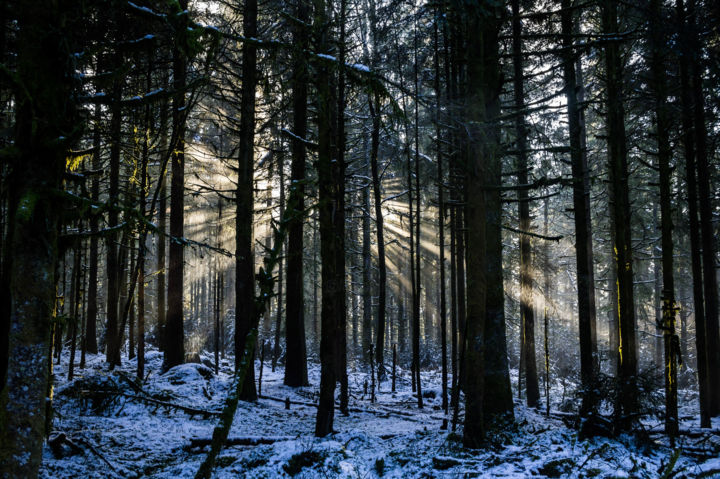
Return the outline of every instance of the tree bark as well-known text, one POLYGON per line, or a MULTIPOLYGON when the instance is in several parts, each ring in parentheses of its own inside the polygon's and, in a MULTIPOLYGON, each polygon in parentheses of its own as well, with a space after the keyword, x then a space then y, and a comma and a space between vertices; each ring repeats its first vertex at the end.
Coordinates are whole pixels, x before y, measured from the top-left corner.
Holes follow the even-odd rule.
MULTIPOLYGON (((315 431, 316 437, 324 437, 333 431, 336 380, 337 340, 338 323, 345 317, 345 284, 344 265, 337 260, 344 255, 344 167, 336 158, 337 152, 336 111, 337 101, 332 83, 333 69, 324 59, 316 62, 316 98, 318 138, 317 165, 319 197, 318 201, 321 257, 322 267, 322 291, 320 357, 321 365, 320 392, 315 431)), ((329 23, 330 0, 314 0, 315 14, 313 22, 317 52, 328 55, 332 50, 329 23)))
POLYGON ((671 163, 672 151, 670 143, 671 121, 671 111, 667 100, 666 61, 664 54, 667 43, 662 30, 664 23, 661 0, 650 0, 650 19, 651 71, 655 102, 656 132, 658 151, 661 221, 662 263, 662 325, 665 359, 664 375, 665 379, 665 430, 672 438, 678 434, 677 359, 680 343, 675 331, 676 315, 678 309, 675 300, 673 247, 673 232, 671 190, 672 174, 671 163))
MULTIPOLYGON (((519 240, 520 262, 520 286, 521 292, 520 305, 521 327, 521 344, 524 349, 527 405, 534 408, 538 407, 539 397, 539 391, 535 347, 535 325, 533 295, 532 248, 529 235, 520 234, 519 240)), ((525 106, 524 95, 524 78, 522 62, 522 23, 520 17, 520 0, 512 0, 513 51, 515 126, 516 134, 517 160, 516 164, 518 185, 528 184, 527 131, 524 115, 525 106)), ((524 189, 518 189, 518 203, 519 225, 521 231, 531 231, 532 227, 530 217, 528 191, 524 189)), ((489 281, 490 285, 497 276, 489 281)))
MULTIPOLYGON (((91 235, 90 240, 87 304, 84 350, 97 355, 98 350, 96 324, 97 324, 98 304, 98 237, 99 219, 98 215, 90 215, 89 226, 91 235)), ((96 171, 101 168, 101 130, 102 112, 101 105, 96 105, 94 115, 92 169, 96 171)), ((99 175, 93 175, 91 182, 91 201, 96 204, 99 200, 99 175)), ((101 63, 98 59, 97 67, 98 71, 101 63)))
POLYGON ((500 179, 500 136, 499 125, 501 78, 498 47, 498 39, 500 26, 498 6, 490 2, 486 4, 465 7, 466 32, 471 32, 467 39, 467 90, 470 94, 466 102, 469 140, 469 154, 467 190, 467 227, 468 239, 467 258, 468 312, 466 321, 465 350, 465 372, 474 371, 464 377, 466 402, 463 441, 466 447, 479 447, 484 440, 485 361, 484 354, 487 345, 485 326, 490 302, 489 281, 497 279, 490 265, 491 253, 496 251, 498 245, 485 246, 496 239, 487 233, 494 221, 499 231, 499 209, 492 211, 495 199, 491 199, 492 194, 484 186, 500 179))
MULTIPOLYGON (((253 238, 253 223, 254 201, 253 197, 255 108, 255 94, 257 82, 256 66, 257 52, 254 44, 247 42, 243 44, 241 111, 239 149, 238 180, 236 194, 236 277, 235 288, 236 294, 234 351, 235 349, 235 371, 239 371, 241 366, 240 362, 245 348, 246 339, 251 329, 251 322, 255 315, 254 307, 255 288, 253 238)), ((243 33, 246 38, 257 38, 257 0, 244 0, 243 33)), ((252 401, 257 399, 253 359, 255 348, 253 347, 249 356, 251 365, 245 376, 240 399, 252 401)))
POLYGON ((696 23, 699 10, 694 0, 689 0, 691 47, 691 88, 694 110, 695 156, 696 162, 701 238, 702 236, 702 259, 706 329, 706 347, 709 377, 708 396, 709 415, 720 416, 720 343, 717 268, 715 237, 713 223, 713 211, 714 193, 711 189, 710 181, 711 173, 708 160, 707 129, 705 115, 705 101, 703 89, 703 67, 701 54, 702 48, 696 23))
POLYGON ((384 355, 386 304, 386 281, 387 274, 384 235, 384 219, 382 211, 381 180, 379 176, 378 157, 380 128, 381 124, 380 111, 380 100, 378 94, 373 94, 369 100, 370 113, 372 121, 370 158, 376 225, 378 260, 378 299, 376 340, 375 347, 377 374, 379 382, 385 379, 384 355))
MULTIPOLYGON (((158 270, 156 287, 157 315, 156 336, 159 351, 165 351, 166 307, 166 250, 167 240, 166 236, 167 230, 167 176, 166 169, 162 164, 158 175, 159 189, 158 216, 157 263, 158 270)), ((161 103, 160 118, 160 132, 159 149, 161 157, 166 157, 168 144, 167 125, 167 112, 168 108, 167 99, 161 103)), ((166 88, 168 80, 165 74, 163 81, 166 88)))
POLYGON ((6 246, 12 259, 8 273, 10 281, 10 325, 8 339, 9 360, 6 378, 0 389, 0 470, 9 477, 37 477, 42 456, 43 438, 46 431, 47 396, 52 365, 50 358, 51 324, 55 315, 59 220, 64 209, 60 201, 67 152, 75 138, 74 130, 79 120, 74 102, 75 88, 69 39, 79 14, 74 4, 49 1, 17 2, 14 12, 18 27, 16 83, 23 86, 15 92, 15 156, 9 159, 8 204, 13 207, 10 215, 12 236, 7 239, 6 246))
POLYGON ((689 57, 692 55, 688 32, 688 21, 683 0, 676 0, 677 19, 680 26, 680 43, 683 53, 680 57, 680 68, 683 142, 685 158, 691 257, 691 264, 693 283, 694 316, 696 329, 696 347, 701 427, 707 428, 711 427, 710 408, 709 367, 707 357, 705 306, 702 276, 701 237, 698 215, 698 209, 697 184, 695 162, 696 155, 694 139, 693 108, 693 100, 690 90, 690 68, 689 57))
POLYGON ((573 13, 570 0, 563 0, 561 18, 563 38, 563 46, 568 52, 563 61, 563 74, 566 95, 573 182, 573 207, 575 224, 576 248, 576 265, 580 354, 580 369, 582 392, 581 416, 585 417, 595 410, 597 399, 595 394, 597 365, 596 316, 592 239, 592 231, 590 209, 590 188, 584 124, 578 96, 578 77, 576 69, 576 58, 572 51, 576 20, 573 13))
MULTIPOLYGON (((171 159, 172 169, 170 195, 170 237, 168 273, 167 312, 164 338, 165 345, 163 369, 167 370, 184 362, 184 317, 183 306, 184 284, 184 246, 183 242, 184 226, 184 183, 186 116, 183 111, 186 106, 185 92, 187 71, 187 61, 180 49, 176 46, 173 50, 173 87, 175 91, 172 104, 172 120, 175 142, 171 159)), ((188 0, 180 0, 180 9, 187 11, 188 0)), ((183 17, 183 23, 188 21, 186 13, 183 17)))
MULTIPOLYGON (((111 368, 120 364, 120 347, 118 329, 119 299, 119 273, 120 267, 118 257, 117 230, 119 219, 118 213, 121 135, 122 119, 122 110, 120 104, 122 89, 121 79, 117 78, 113 82, 111 89, 110 122, 110 161, 108 203, 113 206, 108 211, 108 225, 109 231, 106 237, 106 272, 107 276, 106 297, 106 315, 107 319, 105 332, 106 352, 106 360, 111 368)), ((115 14, 114 34, 118 39, 123 28, 122 14, 115 14)), ((119 68, 123 61, 121 53, 116 50, 112 55, 111 66, 114 70, 119 68)))
POLYGON ((625 429, 630 427, 632 415, 637 411, 637 349, 633 286, 632 249, 628 184, 628 172, 623 97, 622 91, 623 83, 622 62, 619 41, 613 38, 618 35, 618 0, 604 0, 602 7, 602 17, 603 33, 612 37, 605 45, 605 55, 607 108, 608 165, 612 198, 611 215, 614 226, 613 248, 617 274, 617 284, 619 311, 618 325, 619 329, 618 373, 620 385, 620 391, 616 408, 616 426, 625 429))

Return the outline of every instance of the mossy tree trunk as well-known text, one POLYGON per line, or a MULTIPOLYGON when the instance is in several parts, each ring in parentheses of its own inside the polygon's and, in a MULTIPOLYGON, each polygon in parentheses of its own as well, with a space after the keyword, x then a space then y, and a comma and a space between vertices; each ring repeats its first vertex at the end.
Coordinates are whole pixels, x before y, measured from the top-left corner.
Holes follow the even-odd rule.
POLYGON ((16 100, 15 156, 9 160, 12 233, 6 244, 13 259, 9 272, 10 306, 9 361, 6 380, 0 393, 0 470, 9 477, 37 477, 42 455, 43 436, 46 430, 46 398, 49 386, 51 325, 54 315, 59 222, 64 207, 60 200, 66 153, 79 130, 73 92, 72 33, 74 4, 40 0, 32 2, 17 2, 15 11, 18 27, 17 85, 16 100))

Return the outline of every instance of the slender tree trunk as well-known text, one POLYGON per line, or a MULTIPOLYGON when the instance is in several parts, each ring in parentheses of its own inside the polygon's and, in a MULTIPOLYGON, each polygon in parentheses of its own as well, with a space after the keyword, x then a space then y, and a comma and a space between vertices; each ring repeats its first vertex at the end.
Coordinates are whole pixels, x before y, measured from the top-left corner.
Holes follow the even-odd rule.
MULTIPOLYGON (((362 333, 362 357, 367 365, 371 361, 369 356, 372 343, 372 271, 371 238, 370 213, 371 209, 370 190, 370 184, 362 190, 363 206, 363 216, 362 220, 363 240, 363 279, 362 296, 363 310, 362 333)), ((365 176, 370 177, 369 147, 365 149, 369 152, 365 169, 365 176)), ((368 141, 364 138, 364 142, 368 141)))
MULTIPOLYGON (((633 286, 632 251, 628 178, 627 152, 625 132, 623 96, 622 91, 623 81, 622 62, 619 41, 611 40, 605 44, 605 56, 607 104, 608 167, 610 176, 610 187, 612 195, 611 215, 615 231, 612 239, 617 275, 617 285, 619 309, 619 342, 618 361, 620 388, 616 410, 616 425, 623 429, 629 428, 633 415, 637 410, 637 349, 633 286)), ((618 0, 604 0, 602 7, 602 21, 604 34, 614 37, 618 36, 618 0)))
MULTIPOLYGON (((82 254, 83 245, 80 240, 75 249, 73 256, 73 273, 72 280, 73 284, 71 298, 70 318, 71 322, 70 327, 71 340, 70 355, 68 367, 68 381, 72 380, 74 375, 75 357, 77 341, 78 321, 82 310, 81 305, 81 297, 82 275, 81 270, 83 261, 82 254)), ((77 222, 78 233, 82 233, 82 221, 77 222)))
POLYGON ((337 375, 340 382, 340 409, 343 415, 348 416, 348 403, 349 399, 347 365, 347 316, 345 288, 346 276, 345 260, 346 256, 345 247, 345 155, 346 143, 345 122, 346 96, 345 85, 346 31, 346 0, 340 0, 339 19, 340 28, 338 42, 339 46, 338 67, 336 126, 336 155, 333 167, 335 174, 336 194, 335 198, 334 227, 342 237, 338 238, 340 248, 336 249, 335 254, 337 280, 342 283, 342 291, 338 291, 336 301, 341 308, 337 317, 336 334, 338 344, 337 345, 336 357, 338 370, 337 375))
MULTIPOLYGON (((172 104, 172 120, 175 142, 171 159, 172 171, 170 198, 170 237, 168 274, 167 311, 164 339, 165 345, 163 369, 167 370, 184 362, 184 318, 183 305, 184 283, 184 252, 182 239, 184 234, 184 184, 186 116, 183 111, 186 106, 185 91, 187 71, 187 61, 180 49, 176 46, 173 50, 173 87, 176 91, 172 104)), ((188 5, 188 0, 180 0, 180 8, 185 11, 188 5)), ((183 21, 187 22, 187 17, 183 15, 183 21)))
MULTIPOLYGON (((447 334, 447 321, 446 312, 447 308, 446 293, 445 248, 445 236, 444 232, 445 220, 443 161, 442 136, 440 122, 441 107, 440 100, 441 96, 440 81, 440 62, 439 35, 437 22, 435 22, 433 31, 434 59, 434 70, 435 74, 434 89, 436 98, 435 111, 435 123, 437 166, 438 214, 439 262, 439 320, 441 351, 442 407, 446 416, 449 410, 448 393, 447 334)), ((395 361, 395 350, 393 346, 393 365, 395 361)), ((437 9, 438 18, 440 18, 441 9, 437 9)), ((393 369, 393 391, 395 390, 394 383, 394 366, 393 369)), ((445 421, 443 427, 447 427, 445 421)))
MULTIPOLYGON (((317 60, 315 76, 316 80, 318 136, 317 167, 319 196, 318 201, 321 257, 322 265, 322 296, 320 352, 321 370, 319 403, 315 431, 316 437, 324 437, 333 431, 335 403, 336 374, 337 336, 339 322, 345 314, 344 295, 345 285, 344 270, 338 262, 338 258, 344 255, 344 167, 337 162, 336 125, 335 109, 338 103, 335 97, 335 90, 331 84, 334 71, 324 60, 317 60)), ((330 2, 325 0, 314 0, 315 12, 313 23, 316 42, 315 50, 323 55, 332 52, 329 24, 329 16, 330 2)))
MULTIPOLYGON (((146 242, 147 237, 146 226, 141 225, 138 244, 137 271, 137 278, 131 278, 137 281, 137 378, 142 381, 145 376, 145 276, 146 242)), ((149 143, 152 126, 152 122, 150 105, 145 105, 144 122, 145 128, 142 147, 140 171, 139 211, 142 218, 147 218, 146 206, 148 189, 148 179, 149 143)), ((148 66, 146 85, 147 92, 152 90, 152 66, 148 66)))
MULTIPOLYGON (((650 249, 653 265, 653 278, 654 282, 653 301, 655 317, 655 322, 657 334, 655 335, 653 357, 655 367, 660 371, 664 366, 663 356, 664 350, 662 312, 662 276, 663 272, 662 267, 662 244, 657 246, 653 244, 650 249)), ((653 221, 652 226, 654 231, 661 231, 658 216, 658 206, 656 203, 653 207, 653 221)))
MULTIPOLYGON (((129 269, 128 270, 127 281, 123 283, 123 296, 125 299, 122 304, 129 303, 130 307, 129 311, 128 332, 128 359, 134 359, 136 354, 135 347, 135 321, 136 317, 134 305, 134 295, 128 291, 128 282, 132 283, 137 282, 137 278, 134 274, 136 267, 136 261, 137 259, 133 253, 137 242, 133 234, 128 234, 129 238, 129 243, 126 254, 131 257, 129 269)), ((134 290, 135 286, 131 284, 130 289, 134 290)), ((122 342, 123 332, 121 332, 121 340, 122 342)), ((122 323, 124 326, 124 317, 122 323)), ((120 331, 124 331, 123 327, 120 331)))
MULTIPOLYGON (((238 180, 236 195, 236 277, 235 288, 236 292, 234 349, 235 353, 235 371, 239 371, 241 366, 240 362, 245 346, 246 339, 251 329, 251 322, 255 315, 254 306, 255 288, 253 238, 253 221, 254 203, 253 192, 254 158, 255 102, 255 94, 257 82, 256 73, 256 47, 251 43, 243 43, 243 54, 242 75, 243 81, 241 97, 238 180)), ((257 34, 257 0, 244 0, 243 33, 246 38, 255 38, 257 34)), ((257 399, 254 369, 254 346, 250 355, 251 365, 245 376, 240 399, 253 401, 257 399)))
MULTIPOLYGON (((549 312, 551 284, 549 248, 547 240, 544 245, 544 263, 543 267, 545 284, 544 285, 544 356, 545 382, 545 396, 546 416, 550 416, 550 363, 549 340, 549 312)), ((544 235, 548 237, 549 231, 549 198, 546 197, 544 201, 544 235)))
POLYGON ((578 313, 582 393, 581 416, 585 417, 595 410, 596 402, 595 388, 597 364, 596 315, 591 222, 590 209, 590 188, 584 125, 578 93, 579 85, 576 67, 576 58, 572 51, 576 20, 571 7, 571 0, 562 0, 562 20, 563 46, 568 52, 563 61, 563 76, 565 84, 573 181, 573 207, 575 223, 576 249, 576 267, 578 299, 578 313))
MULTIPOLYGON (((277 294, 277 300, 276 319, 274 331, 274 343, 272 351, 271 369, 274 373, 280 353, 280 338, 282 326, 282 321, 283 311, 287 311, 287 308, 283 308, 283 281, 284 271, 283 256, 281 253, 278 267, 277 294)), ((278 167, 280 188, 279 207, 279 219, 283 218, 285 214, 285 187, 284 164, 284 157, 281 146, 281 150, 278 155, 278 167)), ((298 250, 302 258, 302 245, 298 250)), ((286 249, 286 255, 290 255, 289 250, 286 249)))
POLYGON ((716 241, 713 224, 714 191, 711 190, 710 180, 711 174, 708 157, 707 130, 705 115, 705 101, 703 89, 703 75, 704 69, 701 54, 702 48, 698 35, 697 18, 699 9, 695 0, 689 0, 691 45, 691 87, 694 109, 695 156, 696 162, 701 238, 702 236, 702 259, 706 329, 706 347, 709 377, 708 394, 709 415, 720 416, 720 342, 717 269, 716 241))
MULTIPOLYGON (((88 282, 87 300, 88 304, 86 313, 84 350, 94 354, 98 353, 97 334, 96 329, 98 310, 98 235, 99 219, 98 215, 91 215, 89 219, 90 239, 88 282)), ((101 128, 102 114, 101 105, 96 105, 94 113, 92 170, 96 171, 101 168, 101 128)), ((99 176, 94 174, 91 181, 91 201, 96 204, 99 200, 99 176)), ((98 61, 98 71, 100 67, 100 61, 98 61)))
POLYGON ((692 112, 693 106, 693 100, 690 90, 690 69, 689 58, 692 54, 689 43, 688 32, 688 22, 683 0, 677 0, 676 5, 678 20, 680 27, 680 43, 683 53, 680 57, 680 65, 683 143, 685 158, 691 257, 691 264, 693 283, 694 316, 696 329, 696 347, 701 427, 711 428, 710 405, 709 367, 707 357, 705 307, 702 274, 702 261, 700 249, 701 241, 700 227, 698 217, 698 204, 696 170, 695 165, 696 156, 694 138, 694 129, 692 112))
MULTIPOLYGON (((521 327, 521 343, 524 348, 525 368, 527 395, 527 406, 537 408, 539 401, 539 391, 535 347, 535 323, 533 297, 532 252, 530 236, 521 233, 519 239, 520 261, 520 282, 521 296, 520 305, 521 327)), ((527 127, 525 122, 524 79, 522 60, 522 23, 520 17, 520 0, 513 0, 512 5, 514 89, 515 124, 516 136, 517 158, 516 167, 518 172, 517 177, 518 185, 523 185, 528 183, 527 127)), ((532 227, 530 217, 530 203, 527 190, 520 188, 517 193, 518 199, 519 229, 524 232, 530 232, 532 227)))
POLYGON ((378 94, 373 94, 369 101, 370 112, 372 120, 371 141, 370 159, 376 222, 378 261, 378 297, 376 342, 375 347, 378 382, 385 379, 384 355, 386 304, 386 281, 387 274, 384 235, 384 219, 382 211, 381 180, 379 176, 378 157, 380 127, 381 123, 380 112, 380 100, 378 94))
POLYGON ((417 395, 417 402, 419 410, 423 408, 423 401, 420 369, 420 338, 421 334, 420 327, 420 306, 422 290, 420 237, 421 209, 420 171, 419 132, 419 74, 417 17, 414 24, 414 32, 413 36, 414 46, 414 92, 415 96, 414 103, 414 156, 415 184, 417 204, 415 226, 415 273, 416 277, 415 284, 415 295, 413 305, 413 359, 415 367, 417 395))
MULTIPOLYGON (((159 351, 165 351, 166 309, 166 248, 167 240, 166 236, 167 230, 167 175, 165 169, 161 166, 158 178, 159 186, 158 219, 157 268, 158 272, 156 285, 157 317, 156 334, 159 351)), ((168 109, 167 100, 164 100, 161 105, 160 116, 160 128, 159 151, 163 158, 168 154, 166 150, 168 145, 167 124, 168 118, 167 111, 168 109)), ((167 87, 167 75, 164 78, 164 86, 167 87)))
MULTIPOLYGON (((112 368, 120 364, 120 347, 118 329, 119 299, 119 267, 117 239, 118 241, 117 229, 119 221, 118 209, 119 199, 120 152, 121 144, 122 110, 120 104, 122 92, 122 84, 120 79, 115 79, 112 84, 110 112, 111 116, 110 125, 110 161, 108 203, 113 206, 108 211, 108 227, 109 231, 106 237, 106 271, 107 275, 106 298, 106 314, 107 318, 105 334, 106 350, 106 360, 112 368)), ((113 68, 119 68, 123 60, 121 54, 116 51, 113 55, 111 63, 113 68)), ((122 15, 116 15, 115 34, 118 38, 123 27, 122 15)))
POLYGON ((670 145, 671 113, 667 99, 666 71, 664 53, 667 42, 661 30, 663 29, 662 0, 652 0, 650 6, 650 33, 652 82, 655 98, 656 134, 658 146, 662 247, 662 328, 664 341, 665 363, 665 430, 672 438, 678 434, 677 375, 677 355, 679 351, 679 341, 675 331, 675 323, 677 308, 675 301, 673 252, 671 186, 672 178, 671 162, 672 150, 670 145))
POLYGON ((457 280, 456 257, 456 235, 455 222, 456 208, 452 205, 450 208, 450 258, 451 314, 451 371, 452 375, 451 394, 454 395, 455 390, 459 387, 458 366, 458 329, 457 306, 457 280))

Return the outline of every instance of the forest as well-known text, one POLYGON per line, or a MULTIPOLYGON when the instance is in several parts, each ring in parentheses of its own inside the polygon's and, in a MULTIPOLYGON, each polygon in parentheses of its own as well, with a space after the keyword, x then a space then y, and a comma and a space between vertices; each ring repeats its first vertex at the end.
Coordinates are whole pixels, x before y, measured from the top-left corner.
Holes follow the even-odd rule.
POLYGON ((720 3, 705 0, 2 0, 0 8, 0 475, 4 478, 545 477, 649 478, 720 477, 720 247, 720 3))

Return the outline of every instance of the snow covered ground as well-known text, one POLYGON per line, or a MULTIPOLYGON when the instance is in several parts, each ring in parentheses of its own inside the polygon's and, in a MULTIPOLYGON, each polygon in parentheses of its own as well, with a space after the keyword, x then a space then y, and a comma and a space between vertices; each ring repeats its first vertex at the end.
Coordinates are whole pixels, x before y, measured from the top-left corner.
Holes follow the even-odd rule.
MULTIPOLYGON (((672 462, 674 452, 660 434, 644 440, 631 436, 578 440, 576 431, 565 426, 562 422, 516 404, 516 425, 495 435, 486 449, 473 451, 462 448, 457 435, 442 429, 439 371, 423 372, 425 408, 418 411, 406 371, 398 382, 398 392, 390 393, 390 382, 383 382, 375 404, 363 395, 364 372, 350 371, 351 413, 346 418, 336 411, 335 434, 322 439, 314 438, 315 408, 308 405, 293 405, 286 411, 284 401, 261 399, 256 403, 241 402, 229 438, 261 438, 270 444, 227 446, 220 455, 214 478, 265 478, 288 477, 320 478, 551 477, 645 478, 668 477, 720 477, 720 458, 696 459, 681 450, 671 470, 666 466, 672 462)), ((76 369, 76 379, 66 382, 67 355, 56 369, 53 430, 63 432, 79 448, 74 451, 67 444, 55 449, 45 445, 41 478, 129 478, 136 477, 177 478, 192 477, 205 456, 206 448, 190 447, 192 438, 210 438, 217 417, 201 417, 199 411, 220 411, 230 383, 232 360, 225 360, 217 377, 207 365, 190 363, 160 374, 162 354, 152 349, 147 354, 148 379, 139 391, 117 372, 108 372, 103 355, 89 355, 86 370, 76 369), (186 409, 165 408, 166 403, 181 405, 186 409), (109 393, 92 396, 98 388, 109 393)), ((281 366, 273 373, 267 363, 263 372, 262 395, 300 403, 316 403, 319 366, 310 366, 310 387, 294 390, 283 385, 281 366)), ((719 436, 709 440, 684 437, 677 445, 678 449, 718 448, 719 436)), ((134 378, 135 361, 125 360, 120 371, 134 378)), ((696 415, 696 404, 683 405, 680 416, 696 415)), ((683 428, 697 428, 697 417, 683 421, 683 428)), ((713 422, 714 430, 720 429, 720 422, 713 422)), ((203 361, 210 365, 210 357, 203 356, 203 361)), ((661 426, 649 423, 648 428, 661 426)))

